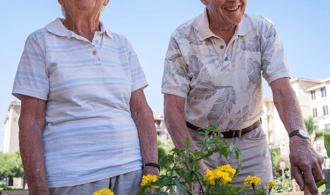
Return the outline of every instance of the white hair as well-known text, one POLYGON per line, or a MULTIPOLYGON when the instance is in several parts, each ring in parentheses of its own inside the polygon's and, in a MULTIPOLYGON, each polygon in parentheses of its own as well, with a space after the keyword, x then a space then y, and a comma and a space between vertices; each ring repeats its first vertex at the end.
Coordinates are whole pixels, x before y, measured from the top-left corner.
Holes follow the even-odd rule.
MULTIPOLYGON (((65 19, 66 15, 66 10, 65 6, 61 5, 62 14, 64 17, 65 19)), ((104 11, 106 7, 107 6, 102 5, 102 7, 100 9, 100 14, 101 16, 104 11)))

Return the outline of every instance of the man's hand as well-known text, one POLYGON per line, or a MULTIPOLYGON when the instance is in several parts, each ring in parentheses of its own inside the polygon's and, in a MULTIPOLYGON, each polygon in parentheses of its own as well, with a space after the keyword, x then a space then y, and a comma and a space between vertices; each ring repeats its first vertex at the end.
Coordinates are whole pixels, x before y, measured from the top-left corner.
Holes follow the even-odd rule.
POLYGON ((142 174, 146 176, 149 174, 152 175, 157 175, 158 178, 160 176, 160 172, 158 168, 157 167, 149 166, 145 166, 147 167, 143 168, 143 170, 142 174))
POLYGON ((313 148, 310 143, 308 139, 303 139, 297 136, 295 136, 290 139, 290 160, 295 179, 299 185, 301 190, 305 190, 304 189, 306 185, 308 187, 311 194, 318 194, 318 190, 315 184, 323 179, 322 172, 322 165, 324 160, 313 148))

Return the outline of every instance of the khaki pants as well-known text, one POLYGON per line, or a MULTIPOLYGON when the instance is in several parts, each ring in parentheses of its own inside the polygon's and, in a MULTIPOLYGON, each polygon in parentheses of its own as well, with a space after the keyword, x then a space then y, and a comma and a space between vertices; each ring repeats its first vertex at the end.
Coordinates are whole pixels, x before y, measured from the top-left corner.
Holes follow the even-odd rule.
POLYGON ((110 178, 97 181, 85 184, 74 186, 54 188, 49 188, 49 191, 51 195, 93 195, 94 192, 103 189, 111 189, 112 193, 113 191, 115 195, 136 195, 138 190, 139 190, 140 184, 142 177, 142 170, 136 170, 138 171, 131 172, 121 175, 110 178))
MULTIPOLYGON (((242 157, 242 169, 237 176, 233 178, 232 185, 237 187, 242 185, 246 187, 244 184, 244 182, 248 175, 252 176, 256 176, 261 178, 261 185, 257 185, 257 189, 262 186, 267 190, 267 184, 269 181, 273 181, 271 159, 267 141, 266 136, 260 126, 248 133, 241 136, 241 138, 236 137, 226 139, 227 143, 232 143, 240 149, 242 157)), ((204 162, 210 170, 216 169, 219 166, 229 164, 236 169, 238 164, 235 153, 229 155, 227 159, 219 153, 216 153, 211 156, 209 160, 204 160, 204 162)), ((196 143, 204 141, 204 135, 197 134, 197 132, 188 128, 194 142, 198 149, 201 150, 202 147, 196 143)), ((249 186, 249 190, 248 193, 252 192, 252 186, 249 186)), ((182 195, 183 193, 177 190, 177 195, 182 195)))

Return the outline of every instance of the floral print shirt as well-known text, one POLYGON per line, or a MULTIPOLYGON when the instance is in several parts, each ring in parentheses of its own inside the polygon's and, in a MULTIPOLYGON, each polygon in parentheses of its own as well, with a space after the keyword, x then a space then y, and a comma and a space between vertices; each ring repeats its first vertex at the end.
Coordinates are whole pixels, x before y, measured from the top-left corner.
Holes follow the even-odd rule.
POLYGON ((162 84, 162 93, 166 94, 170 94, 186 98, 185 105, 185 116, 187 121, 198 127, 204 127, 214 123, 220 131, 236 130, 245 128, 251 125, 259 119, 263 113, 262 104, 263 91, 262 88, 262 75, 269 84, 279 78, 290 77, 288 64, 285 58, 283 46, 273 23, 264 17, 250 14, 245 14, 228 45, 225 44, 224 40, 214 34, 209 28, 209 25, 206 8, 204 13, 178 27, 171 36, 170 42, 166 56, 162 84))

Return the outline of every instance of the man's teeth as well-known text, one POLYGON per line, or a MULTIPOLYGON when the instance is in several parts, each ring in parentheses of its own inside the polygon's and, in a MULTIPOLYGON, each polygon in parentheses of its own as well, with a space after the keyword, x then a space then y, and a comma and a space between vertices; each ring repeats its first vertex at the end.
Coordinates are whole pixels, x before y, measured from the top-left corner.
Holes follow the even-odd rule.
POLYGON ((232 7, 226 8, 227 10, 232 11, 236 11, 237 10, 239 6, 235 7, 232 7))

